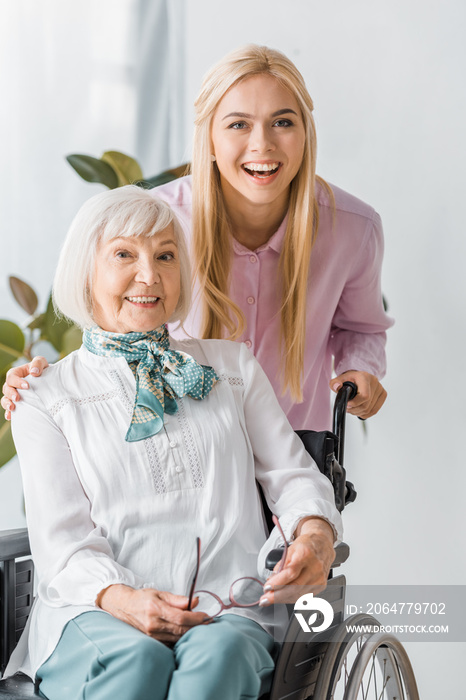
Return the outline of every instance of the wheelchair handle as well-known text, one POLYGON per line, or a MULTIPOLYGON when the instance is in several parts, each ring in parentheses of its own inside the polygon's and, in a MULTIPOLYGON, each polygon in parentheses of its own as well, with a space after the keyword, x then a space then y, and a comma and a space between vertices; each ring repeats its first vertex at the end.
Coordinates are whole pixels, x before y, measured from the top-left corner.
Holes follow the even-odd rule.
POLYGON ((354 382, 346 381, 339 390, 334 403, 333 420, 333 432, 337 437, 337 452, 335 456, 341 467, 343 467, 346 417, 347 403, 357 395, 358 391, 357 385, 354 382))

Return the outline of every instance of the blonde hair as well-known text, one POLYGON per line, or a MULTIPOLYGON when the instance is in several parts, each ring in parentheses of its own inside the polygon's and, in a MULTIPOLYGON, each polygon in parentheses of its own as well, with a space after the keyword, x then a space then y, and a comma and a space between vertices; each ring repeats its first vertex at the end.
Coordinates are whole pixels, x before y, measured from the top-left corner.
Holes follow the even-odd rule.
POLYGON ((71 224, 60 253, 54 280, 52 293, 55 310, 60 314, 70 319, 82 328, 89 328, 96 325, 92 315, 91 288, 97 247, 100 241, 108 241, 115 238, 139 236, 150 237, 163 230, 172 224, 177 245, 180 265, 180 295, 177 306, 169 321, 182 323, 189 311, 191 303, 191 272, 189 258, 182 230, 171 208, 153 192, 149 192, 135 185, 128 185, 95 195, 82 205, 71 224))
POLYGON ((265 74, 273 77, 295 96, 300 108, 305 130, 305 143, 302 163, 290 186, 288 222, 280 259, 282 285, 281 326, 279 342, 282 356, 283 394, 288 388, 294 400, 302 401, 302 383, 306 334, 306 305, 310 257, 318 228, 319 212, 315 194, 316 180, 325 187, 333 203, 333 194, 327 184, 316 175, 316 134, 313 116, 313 103, 302 76, 292 62, 281 52, 263 46, 249 45, 230 53, 207 73, 195 104, 196 114, 192 164, 193 186, 193 248, 196 274, 204 292, 202 338, 218 338, 226 334, 231 339, 237 339, 245 330, 245 319, 240 309, 228 296, 232 244, 227 214, 222 193, 218 168, 212 161, 211 128, 214 115, 220 101, 230 88, 255 75, 265 74))

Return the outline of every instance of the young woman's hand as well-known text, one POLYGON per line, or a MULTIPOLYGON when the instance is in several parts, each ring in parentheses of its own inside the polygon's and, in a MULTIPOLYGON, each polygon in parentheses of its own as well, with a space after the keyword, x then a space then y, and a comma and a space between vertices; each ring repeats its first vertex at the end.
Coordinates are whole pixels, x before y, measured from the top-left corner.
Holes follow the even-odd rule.
POLYGON ((385 402, 387 395, 386 391, 377 378, 373 375, 363 371, 357 371, 349 370, 330 381, 330 388, 336 393, 345 381, 352 381, 358 386, 358 392, 356 397, 349 402, 347 407, 348 413, 359 417, 365 419, 369 418, 377 413, 385 402))
POLYGON ((30 363, 15 367, 11 369, 7 372, 6 379, 2 389, 4 395, 0 402, 5 412, 6 421, 11 419, 11 413, 15 408, 15 403, 21 399, 16 389, 28 389, 29 386, 25 379, 28 375, 36 376, 40 376, 42 372, 48 365, 47 361, 44 357, 36 356, 30 363))
POLYGON ((188 598, 167 592, 149 588, 137 590, 122 584, 117 584, 110 586, 99 593, 96 603, 102 609, 110 613, 114 616, 138 629, 147 635, 168 645, 172 645, 184 634, 194 626, 207 622, 211 619, 204 612, 188 611, 188 598))
POLYGON ((330 525, 324 519, 311 517, 304 519, 299 523, 295 538, 289 547, 284 567, 279 573, 275 573, 268 579, 264 588, 264 595, 261 601, 261 605, 268 605, 276 603, 294 603, 302 595, 307 592, 318 593, 326 587, 330 569, 335 557, 334 542, 334 534, 330 525))

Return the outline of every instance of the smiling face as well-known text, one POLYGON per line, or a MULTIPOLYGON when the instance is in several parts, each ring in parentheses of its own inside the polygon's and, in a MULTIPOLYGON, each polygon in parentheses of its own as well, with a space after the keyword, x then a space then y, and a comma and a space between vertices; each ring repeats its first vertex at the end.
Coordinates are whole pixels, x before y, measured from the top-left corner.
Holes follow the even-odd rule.
POLYGON ((149 237, 142 236, 115 238, 108 241, 101 241, 97 248, 91 294, 93 319, 99 327, 106 331, 118 333, 141 332, 149 332, 167 322, 176 309, 180 295, 180 266, 176 241, 172 224, 165 229, 149 237))
POLYGON ((228 207, 241 208, 246 202, 250 205, 286 205, 289 194, 289 187, 302 162, 305 143, 305 129, 299 105, 292 93, 269 74, 260 74, 242 81, 227 92, 219 103, 212 121, 211 139, 217 165, 220 172, 222 189, 228 207))

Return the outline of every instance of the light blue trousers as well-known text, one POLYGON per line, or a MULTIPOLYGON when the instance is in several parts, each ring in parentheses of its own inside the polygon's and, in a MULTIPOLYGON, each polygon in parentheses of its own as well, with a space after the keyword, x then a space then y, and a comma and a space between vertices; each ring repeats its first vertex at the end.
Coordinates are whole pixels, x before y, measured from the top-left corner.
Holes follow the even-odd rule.
POLYGON ((92 611, 81 615, 68 623, 54 652, 37 672, 41 694, 51 700, 255 700, 270 689, 274 665, 275 641, 258 624, 251 620, 233 615, 224 615, 208 625, 202 625, 192 628, 171 648, 151 638, 129 625, 101 611, 92 611))

